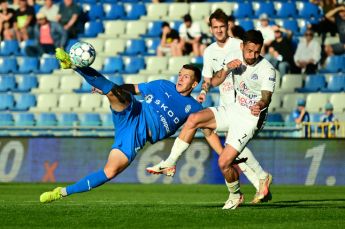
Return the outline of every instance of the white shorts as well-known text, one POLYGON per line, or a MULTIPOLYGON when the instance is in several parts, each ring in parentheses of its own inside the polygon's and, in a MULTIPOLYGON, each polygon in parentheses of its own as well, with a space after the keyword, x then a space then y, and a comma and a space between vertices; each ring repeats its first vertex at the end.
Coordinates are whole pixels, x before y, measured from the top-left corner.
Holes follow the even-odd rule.
POLYGON ((210 107, 215 116, 216 124, 217 126, 216 131, 226 131, 227 133, 226 139, 225 143, 230 145, 240 153, 254 136, 258 130, 259 118, 250 114, 249 110, 246 108, 244 108, 237 104, 233 104, 230 106, 226 106, 210 107))

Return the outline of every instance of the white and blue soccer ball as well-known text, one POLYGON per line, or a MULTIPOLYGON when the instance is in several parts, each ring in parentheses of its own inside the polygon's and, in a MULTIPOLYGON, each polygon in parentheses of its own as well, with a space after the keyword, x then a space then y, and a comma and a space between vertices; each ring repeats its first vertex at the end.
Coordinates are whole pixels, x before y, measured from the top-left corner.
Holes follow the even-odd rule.
POLYGON ((76 43, 70 48, 69 55, 71 60, 74 65, 78 67, 87 67, 91 65, 94 61, 96 57, 96 52, 93 46, 89 43, 81 41, 80 41, 76 43))

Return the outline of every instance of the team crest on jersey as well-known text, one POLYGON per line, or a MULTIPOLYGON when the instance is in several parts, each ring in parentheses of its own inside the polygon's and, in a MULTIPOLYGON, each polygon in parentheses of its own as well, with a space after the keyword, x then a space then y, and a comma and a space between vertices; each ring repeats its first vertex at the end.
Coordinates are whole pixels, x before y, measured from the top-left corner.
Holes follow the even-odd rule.
POLYGON ((146 103, 151 103, 153 99, 153 95, 151 94, 147 95, 146 94, 145 99, 146 103))
POLYGON ((189 113, 191 109, 191 105, 187 105, 185 108, 185 112, 188 113, 189 113))
POLYGON ((251 77, 252 80, 258 80, 258 75, 257 74, 253 74, 251 77))

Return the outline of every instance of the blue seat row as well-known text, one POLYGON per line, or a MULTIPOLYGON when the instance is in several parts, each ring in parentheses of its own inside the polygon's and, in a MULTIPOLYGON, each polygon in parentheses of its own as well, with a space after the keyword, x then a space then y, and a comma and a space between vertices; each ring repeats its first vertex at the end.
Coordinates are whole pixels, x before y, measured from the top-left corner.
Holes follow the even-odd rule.
POLYGON ((296 91, 304 93, 305 92, 341 92, 345 90, 345 76, 344 74, 336 75, 331 75, 327 83, 325 76, 321 74, 317 74, 313 75, 307 75, 304 84, 305 85, 301 88, 297 88, 296 91))
POLYGON ((26 93, 20 94, 16 96, 15 96, 11 94, 2 93, 1 95, 0 93, 0 110, 2 111, 6 110, 15 111, 25 111, 29 110, 30 107, 34 107, 36 104, 36 96, 32 94, 26 93))
POLYGON ((33 88, 37 87, 38 84, 37 77, 33 75, 24 75, 16 77, 11 75, 0 75, 0 92, 12 91, 13 92, 28 92, 33 88))
POLYGON ((55 57, 40 58, 30 57, 21 57, 21 59, 18 59, 14 57, 0 57, 0 74, 17 73, 17 74, 40 73, 44 74, 53 72, 55 69, 59 69, 59 63, 55 57))

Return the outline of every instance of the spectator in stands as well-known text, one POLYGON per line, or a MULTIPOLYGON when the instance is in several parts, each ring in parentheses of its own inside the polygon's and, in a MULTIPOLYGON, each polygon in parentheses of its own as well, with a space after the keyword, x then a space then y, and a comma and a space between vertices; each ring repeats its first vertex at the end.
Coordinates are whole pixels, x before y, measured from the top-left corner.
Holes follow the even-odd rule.
POLYGON ((329 102, 325 104, 325 113, 321 116, 320 121, 321 122, 324 124, 320 127, 324 129, 323 130, 322 133, 324 138, 335 137, 336 135, 336 129, 340 128, 339 127, 338 119, 337 119, 333 113, 333 108, 334 110, 332 103, 329 103, 329 102))
POLYGON ((171 28, 168 22, 163 22, 162 25, 162 29, 161 40, 160 44, 157 49, 157 55, 160 56, 182 56, 182 51, 179 44, 180 39, 179 35, 177 31, 171 28))
POLYGON ((49 22, 50 21, 57 21, 58 11, 59 13, 59 7, 55 4, 54 4, 53 0, 45 0, 44 3, 44 4, 40 9, 38 13, 42 13, 46 15, 49 22))
POLYGON ((314 74, 317 72, 318 64, 321 58, 321 46, 318 41, 317 42, 314 38, 314 33, 311 29, 307 29, 305 33, 304 34, 304 38, 300 39, 294 56, 294 60, 297 67, 301 69, 302 73, 309 74, 314 74))
POLYGON ((7 0, 0 0, 0 7, 1 5, 0 14, 0 24, 1 40, 10 40, 15 39, 15 32, 13 28, 14 21, 15 15, 15 11, 11 8, 8 7, 8 5, 7 0))
POLYGON ((230 37, 239 38, 237 39, 242 39, 245 32, 245 30, 240 26, 235 24, 236 20, 234 16, 230 15, 228 18, 228 36, 230 37))
MULTIPOLYGON (((295 110, 291 113, 292 117, 295 122, 297 127, 301 127, 302 123, 306 122, 310 122, 310 116, 308 112, 305 108, 306 104, 306 103, 305 99, 298 99, 297 104, 297 109, 295 110)), ((311 136, 311 133, 310 126, 306 125, 304 129, 305 135, 306 138, 311 136)))
POLYGON ((327 56, 336 55, 340 55, 345 53, 345 5, 341 5, 329 11, 325 16, 329 21, 334 22, 335 22, 339 35, 340 43, 325 46, 325 52, 327 56))
POLYGON ((182 50, 184 55, 188 55, 192 52, 194 56, 200 56, 202 55, 201 50, 201 36, 202 38, 201 28, 199 24, 195 22, 193 22, 191 16, 187 14, 183 16, 183 20, 184 22, 180 25, 179 30, 180 42, 180 46, 182 50))
POLYGON ((44 54, 54 54, 57 47, 63 48, 67 40, 67 34, 66 32, 59 23, 48 20, 45 14, 39 12, 36 17, 38 22, 36 26, 34 32, 37 45, 33 46, 29 46, 25 49, 28 56, 40 56, 44 54))
MULTIPOLYGON (((35 4, 35 0, 27 0, 27 3, 28 5, 33 7, 35 4)), ((21 0, 13 0, 13 5, 18 6, 19 6, 19 1, 21 0)))
POLYGON ((71 0, 63 0, 63 1, 60 5, 57 17, 57 21, 61 24, 68 34, 68 38, 77 38, 77 35, 83 31, 82 13, 82 9, 76 4, 71 0))
POLYGON ((267 50, 268 48, 271 44, 274 39, 275 41, 275 34, 274 27, 269 24, 269 20, 268 15, 264 13, 260 15, 259 20, 260 24, 258 25, 256 29, 260 31, 261 31, 262 34, 264 39, 264 46, 262 50, 262 54, 266 54, 268 50, 267 50))
POLYGON ((19 41, 23 41, 29 39, 33 37, 33 26, 34 28, 36 22, 35 17, 35 11, 33 7, 28 5, 26 0, 19 0, 18 5, 19 3, 19 8, 16 10, 15 15, 15 21, 14 26, 16 33, 17 38, 19 41))
POLYGON ((291 39, 293 34, 292 31, 283 28, 279 26, 275 25, 276 26, 273 26, 275 36, 275 40, 272 41, 268 49, 268 53, 264 57, 279 71, 281 76, 283 76, 287 73, 291 72, 292 70, 296 71, 294 67, 294 58, 293 60, 294 55, 292 43, 291 39))

